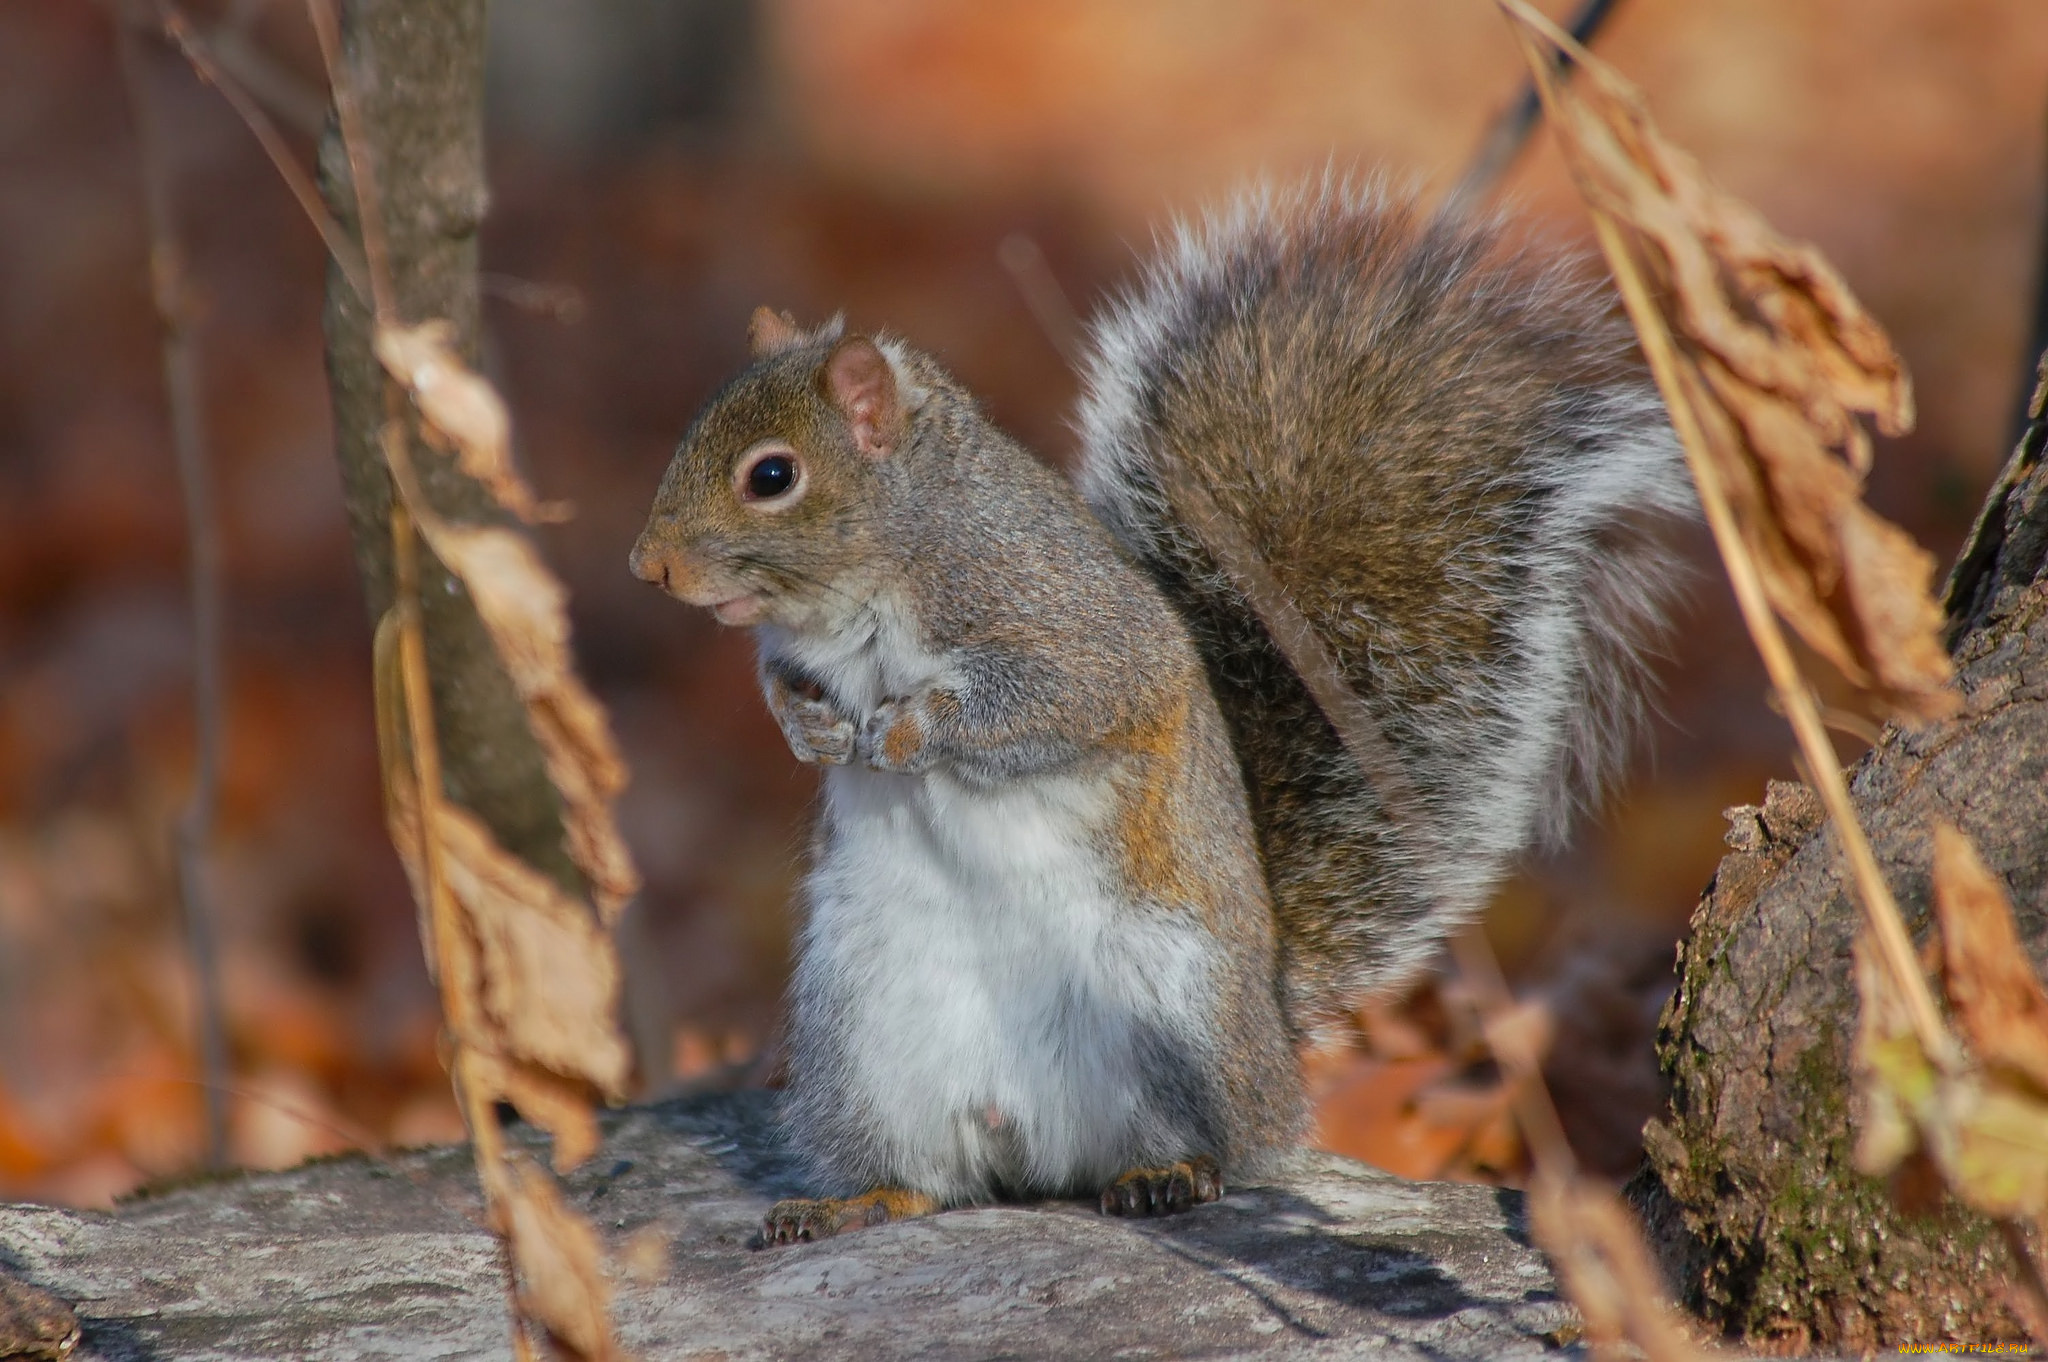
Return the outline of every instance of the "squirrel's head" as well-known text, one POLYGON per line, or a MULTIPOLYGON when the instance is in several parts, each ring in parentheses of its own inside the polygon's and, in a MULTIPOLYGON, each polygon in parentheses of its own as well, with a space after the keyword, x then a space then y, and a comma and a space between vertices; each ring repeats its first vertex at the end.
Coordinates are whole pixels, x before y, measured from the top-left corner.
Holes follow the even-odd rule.
POLYGON ((873 565, 885 530, 875 520, 923 393, 902 374, 900 361, 869 337, 843 334, 839 319, 807 332, 788 315, 761 308, 754 315, 748 333, 755 363, 718 393, 693 423, 668 468, 630 560, 634 574, 688 603, 710 607, 722 624, 745 625, 768 621, 795 626, 859 593, 858 572, 873 565))

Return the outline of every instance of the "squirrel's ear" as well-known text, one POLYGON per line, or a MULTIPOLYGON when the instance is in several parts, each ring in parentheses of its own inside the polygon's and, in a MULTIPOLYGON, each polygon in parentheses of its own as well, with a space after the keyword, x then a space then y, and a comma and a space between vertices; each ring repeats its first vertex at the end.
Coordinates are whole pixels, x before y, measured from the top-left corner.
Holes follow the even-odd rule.
POLYGON ((751 353, 757 359, 763 359, 801 344, 806 337, 792 315, 786 311, 776 311, 763 306, 757 308, 752 315, 748 329, 748 341, 751 353))
POLYGON ((855 335, 841 340, 833 349, 822 370, 821 379, 826 396, 846 416, 861 454, 879 461, 893 453, 904 432, 905 410, 891 364, 878 347, 866 337, 855 335))

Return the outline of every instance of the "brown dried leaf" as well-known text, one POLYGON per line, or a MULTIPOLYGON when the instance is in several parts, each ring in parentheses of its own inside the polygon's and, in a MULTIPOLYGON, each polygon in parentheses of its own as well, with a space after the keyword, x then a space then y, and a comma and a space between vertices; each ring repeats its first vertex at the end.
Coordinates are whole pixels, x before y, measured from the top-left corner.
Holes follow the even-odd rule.
POLYGON ((479 1004, 490 1034, 473 1039, 482 1049, 533 1063, 562 1075, 585 1079, 613 1100, 623 1098, 631 1060, 615 1021, 620 986, 618 963, 609 938, 584 906, 569 898, 553 881, 501 847, 480 820, 459 806, 443 804, 437 831, 449 888, 464 911, 468 931, 477 946, 480 979, 479 1004))
POLYGON ((1557 133, 1594 213, 1621 227, 1634 254, 1665 289, 1657 304, 1673 334, 1684 373, 1666 400, 1693 410, 1708 447, 1690 453, 1713 462, 1776 611, 1865 694, 1876 714, 1923 721, 1952 715, 1960 701, 1947 685, 1953 670, 1938 638, 1943 616, 1930 591, 1934 563, 1904 532, 1876 517, 1860 500, 1871 449, 1856 414, 1868 413, 1887 434, 1910 429, 1914 410, 1908 378, 1890 341, 1816 249, 1781 238, 1753 209, 1716 188, 1695 160, 1660 137, 1636 88, 1520 0, 1499 0, 1543 83, 1557 133), (1567 54, 1581 76, 1568 84, 1553 73, 1552 54, 1567 54))
POLYGON ((610 1290, 598 1236, 587 1222, 564 1205, 554 1181, 537 1166, 521 1161, 512 1168, 505 1188, 509 1245, 519 1285, 519 1302, 526 1316, 544 1327, 558 1347, 569 1349, 574 1357, 596 1362, 621 1356, 611 1339, 608 1313, 610 1290))
MULTIPOLYGON (((443 874, 474 952, 475 977, 444 980, 474 1000, 476 1033, 457 1039, 512 1066, 522 1061, 588 1084, 613 1101, 623 1098, 631 1058, 616 1023, 621 971, 610 939, 585 906, 568 897, 556 883, 501 847, 483 822, 458 805, 439 804, 436 832, 443 874)), ((383 761, 388 829, 423 915, 429 911, 417 780, 404 754, 387 745, 383 761)), ((495 1085, 531 1118, 565 1136, 568 1128, 545 1115, 555 1107, 528 1089, 525 1101, 509 1076, 495 1085)), ((389 745, 394 724, 380 713, 380 729, 389 745)), ((422 926, 431 958, 433 933, 422 926)), ((467 971, 470 960, 451 962, 467 971)), ((388 702, 379 687, 380 709, 388 702)))
POLYGON ((1863 1011, 1853 1055, 1854 1089, 1861 1109, 1854 1160, 1859 1170, 1875 1177, 1891 1174, 1919 1150, 1929 1155, 1948 1188, 1963 1202, 1993 1217, 2037 1217, 2048 1208, 2048 1097, 2008 1067, 1932 1058, 1912 1023, 1909 1009, 1890 970, 1880 967, 1867 927, 1855 944, 1856 980, 1863 1011))
POLYGON ((1483 1034, 1489 1048, 1509 1071, 1530 1074, 1538 1073, 1556 1037, 1556 1018, 1551 1005, 1539 999, 1525 999, 1485 1016, 1482 1025, 1483 1034))
POLYGON ((407 388, 426 423, 426 431, 454 448, 461 470, 484 485, 498 504, 529 523, 567 518, 568 509, 562 502, 541 503, 510 462, 510 418, 493 387, 470 369, 453 347, 455 328, 446 320, 431 320, 414 327, 378 328, 374 341, 375 353, 387 371, 407 388))
POLYGON ((1934 900, 1943 951, 1943 984, 1956 1025, 1980 1061, 1991 1068, 2004 1070, 2048 1096, 2048 997, 2020 942, 2004 887, 1984 866, 1969 838, 1944 822, 1936 826, 1933 871, 1934 900))
POLYGON ((525 704, 551 780, 561 796, 567 850, 588 880, 602 920, 609 926, 639 887, 638 876, 611 812, 628 775, 602 708, 574 672, 568 641, 567 593, 526 540, 508 529, 458 527, 422 518, 422 531, 443 563, 465 583, 515 687, 525 704))
POLYGON ((557 1172, 566 1172, 588 1159, 600 1146, 600 1132, 593 1113, 592 1092, 588 1084, 518 1060, 478 1051, 471 1052, 466 1076, 488 1088, 495 1098, 509 1101, 528 1122, 550 1132, 553 1137, 552 1164, 557 1172))
POLYGON ((1529 1203, 1531 1235, 1552 1261, 1561 1285, 1584 1319, 1587 1333, 1597 1345, 1636 1344, 1652 1362, 1686 1362, 1706 1356, 1687 1336, 1670 1306, 1637 1224, 1612 1196, 1587 1184, 1551 1175, 1539 1175, 1530 1188, 1529 1203))

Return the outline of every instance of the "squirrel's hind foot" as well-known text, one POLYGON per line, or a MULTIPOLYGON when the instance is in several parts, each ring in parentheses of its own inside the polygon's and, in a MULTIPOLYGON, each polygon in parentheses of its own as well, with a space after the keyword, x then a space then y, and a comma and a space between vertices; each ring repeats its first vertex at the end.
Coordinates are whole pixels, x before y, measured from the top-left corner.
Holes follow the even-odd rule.
POLYGON ((1211 1156, 1203 1155, 1167 1166, 1137 1168, 1123 1174, 1102 1191, 1099 1205, 1104 1214, 1127 1216, 1155 1216, 1182 1213, 1199 1204, 1220 1200, 1224 1190, 1220 1164, 1211 1156))
POLYGON ((939 1209, 936 1199, 923 1193, 895 1187, 880 1187, 850 1198, 788 1199, 776 1203, 767 1214, 762 1229, 763 1246, 769 1246, 824 1239, 846 1231, 929 1214, 939 1209))

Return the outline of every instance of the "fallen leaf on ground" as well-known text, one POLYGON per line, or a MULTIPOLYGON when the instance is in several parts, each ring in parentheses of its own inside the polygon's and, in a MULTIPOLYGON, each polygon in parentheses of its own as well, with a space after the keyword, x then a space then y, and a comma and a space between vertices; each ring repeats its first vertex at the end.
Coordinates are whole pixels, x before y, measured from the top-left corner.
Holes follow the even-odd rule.
POLYGON ((610 1288, 597 1235, 587 1222, 564 1205, 554 1181, 537 1167, 521 1161, 511 1169, 505 1190, 510 1244, 521 1303, 527 1315, 548 1330, 557 1345, 571 1349, 575 1357, 595 1362, 620 1356, 611 1341, 608 1311, 610 1288))

